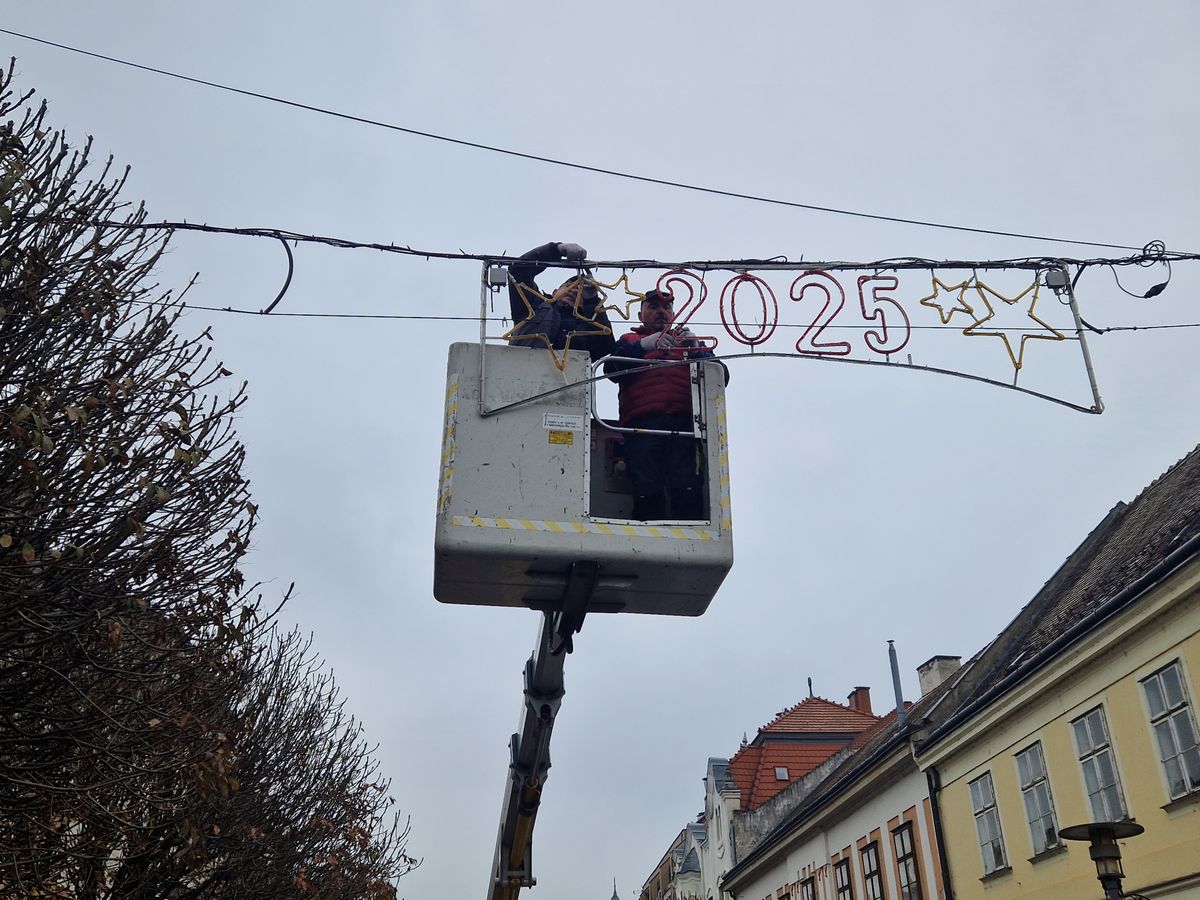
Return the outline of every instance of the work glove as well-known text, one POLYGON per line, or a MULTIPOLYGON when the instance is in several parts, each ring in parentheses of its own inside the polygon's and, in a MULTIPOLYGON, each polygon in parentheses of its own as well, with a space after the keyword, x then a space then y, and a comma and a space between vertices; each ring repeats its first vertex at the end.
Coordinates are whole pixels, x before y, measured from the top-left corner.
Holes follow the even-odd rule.
POLYGON ((587 258, 587 252, 585 248, 576 243, 558 243, 558 253, 564 258, 568 260, 583 260, 587 258))
POLYGON ((648 352, 656 349, 664 351, 669 351, 675 346, 676 338, 670 332, 664 331, 644 336, 639 342, 642 348, 643 352, 648 352))

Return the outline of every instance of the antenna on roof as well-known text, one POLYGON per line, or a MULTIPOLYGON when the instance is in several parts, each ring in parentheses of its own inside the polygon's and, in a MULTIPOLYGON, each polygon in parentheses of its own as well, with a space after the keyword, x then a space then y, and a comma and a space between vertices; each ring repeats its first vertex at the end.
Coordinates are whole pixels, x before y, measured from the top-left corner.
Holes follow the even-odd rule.
POLYGON ((808 676, 807 680, 808 690, 808 697, 813 699, 813 685, 812 678, 808 676))

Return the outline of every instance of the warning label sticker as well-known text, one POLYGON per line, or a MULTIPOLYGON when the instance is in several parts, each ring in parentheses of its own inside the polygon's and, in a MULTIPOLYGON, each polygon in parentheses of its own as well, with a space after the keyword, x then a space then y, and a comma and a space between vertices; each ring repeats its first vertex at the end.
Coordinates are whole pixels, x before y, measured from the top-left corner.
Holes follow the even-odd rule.
POLYGON ((546 412, 543 417, 543 427, 550 430, 582 431, 584 427, 584 416, 576 415, 546 412))
POLYGON ((557 430, 549 430, 549 443, 561 445, 573 445, 573 439, 574 435, 571 431, 557 430))

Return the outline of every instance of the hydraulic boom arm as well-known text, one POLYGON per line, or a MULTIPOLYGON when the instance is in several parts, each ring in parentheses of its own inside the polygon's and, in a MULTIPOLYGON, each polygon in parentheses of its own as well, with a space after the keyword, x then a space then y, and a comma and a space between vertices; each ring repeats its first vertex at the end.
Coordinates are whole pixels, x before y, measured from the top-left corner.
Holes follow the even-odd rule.
POLYGON ((536 650, 526 663, 524 677, 524 704, 519 731, 510 738, 510 765, 499 825, 494 865, 487 900, 516 900, 522 887, 532 887, 536 882, 532 875, 531 857, 533 828, 550 765, 549 746, 553 726, 563 695, 563 667, 566 654, 572 650, 572 635, 580 630, 595 583, 598 567, 594 562, 575 562, 569 569, 562 612, 545 612, 536 650))

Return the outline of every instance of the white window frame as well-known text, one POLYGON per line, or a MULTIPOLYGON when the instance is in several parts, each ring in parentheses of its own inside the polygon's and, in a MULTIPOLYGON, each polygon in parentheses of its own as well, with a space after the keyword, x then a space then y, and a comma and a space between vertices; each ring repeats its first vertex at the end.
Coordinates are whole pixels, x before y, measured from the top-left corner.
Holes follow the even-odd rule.
POLYGON ((988 770, 968 783, 968 787, 982 863, 985 876, 1009 868, 1008 856, 1003 837, 1003 833, 991 774, 988 770))
POLYGON ((1014 759, 1034 856, 1062 846, 1061 840, 1058 836, 1058 822, 1050 783, 1041 742, 1037 741, 1014 755, 1014 759))
POLYGON ((1088 710, 1070 723, 1083 781, 1084 794, 1087 798, 1092 820, 1096 822, 1126 820, 1129 815, 1112 740, 1103 703, 1088 710), (1106 783, 1106 774, 1111 774, 1111 781, 1106 783))
POLYGON ((1139 681, 1146 702, 1152 742, 1155 746, 1163 772, 1168 796, 1172 801, 1200 791, 1200 734, 1191 705, 1181 660, 1177 658, 1139 681), (1177 686, 1177 696, 1171 697, 1169 676, 1172 672, 1177 686))

